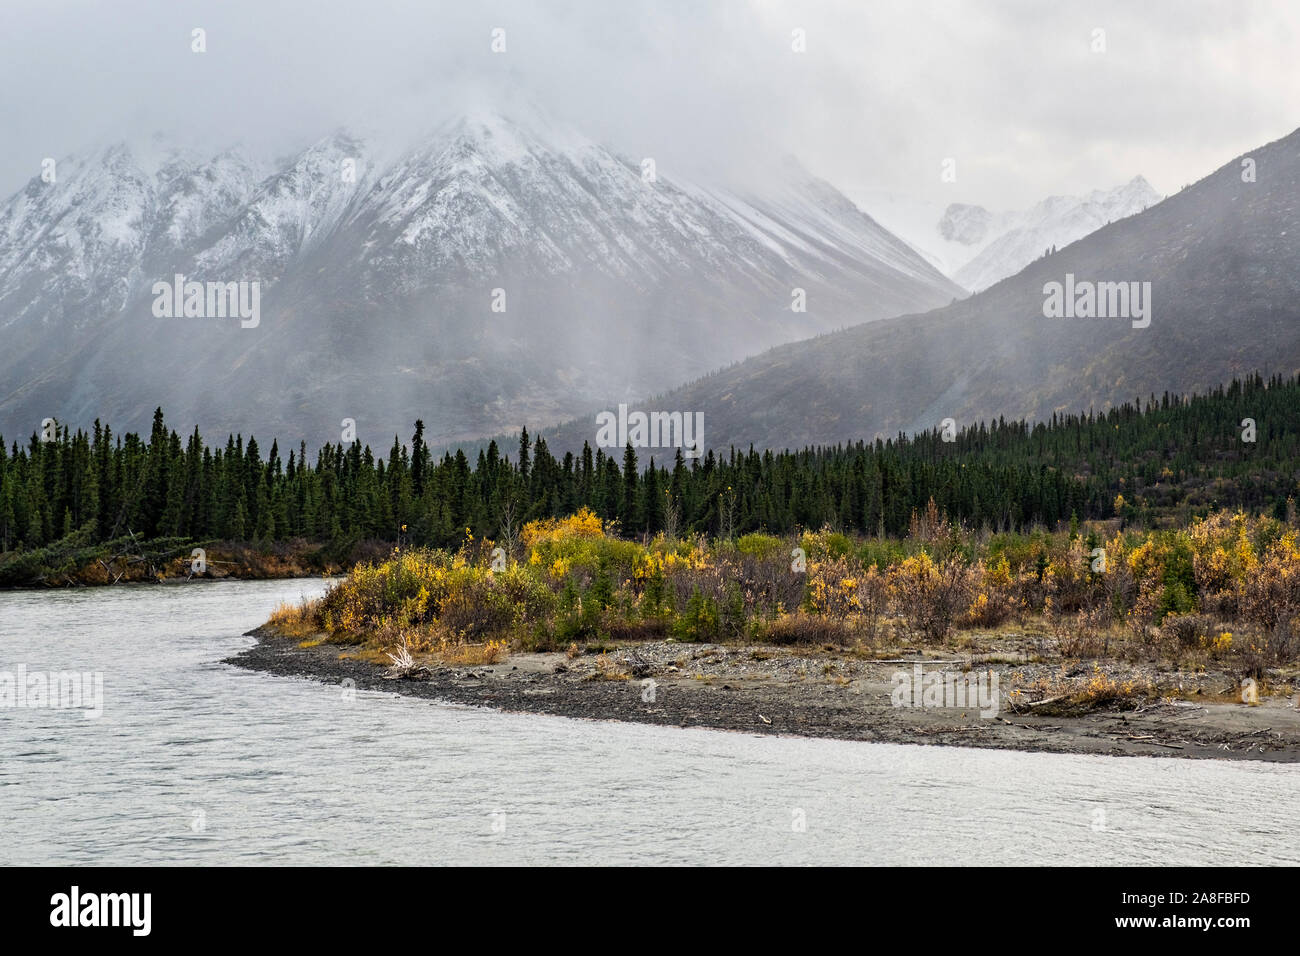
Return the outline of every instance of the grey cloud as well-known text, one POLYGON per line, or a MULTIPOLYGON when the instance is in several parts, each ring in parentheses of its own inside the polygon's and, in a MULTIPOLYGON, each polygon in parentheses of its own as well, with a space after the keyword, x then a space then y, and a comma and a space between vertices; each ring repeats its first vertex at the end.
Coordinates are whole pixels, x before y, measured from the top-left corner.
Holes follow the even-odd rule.
POLYGON ((1298 123, 1288 104, 1300 101, 1300 75, 1292 68, 1300 35, 1300 6, 1286 2, 938 2, 696 3, 656 0, 488 3, 216 0, 179 4, 167 0, 49 3, 10 1, 0 14, 0 116, 5 117, 0 189, 6 196, 39 171, 39 161, 95 143, 163 130, 186 141, 288 149, 342 124, 415 131, 469 99, 525 95, 629 153, 707 169, 788 153, 845 189, 887 188, 934 203, 958 200, 1005 208, 1028 205, 1045 195, 1110 186, 1143 172, 1161 191, 1171 192, 1247 148, 1287 133, 1298 123), (939 161, 949 155, 959 160, 959 183, 940 184, 939 161), (1091 54, 1087 45, 1094 26, 1107 30, 1107 53, 1091 54), (506 28, 508 53, 490 53, 490 29, 506 28), (190 53, 190 29, 207 30, 208 53, 190 53), (807 30, 808 52, 790 51, 793 28, 807 30))

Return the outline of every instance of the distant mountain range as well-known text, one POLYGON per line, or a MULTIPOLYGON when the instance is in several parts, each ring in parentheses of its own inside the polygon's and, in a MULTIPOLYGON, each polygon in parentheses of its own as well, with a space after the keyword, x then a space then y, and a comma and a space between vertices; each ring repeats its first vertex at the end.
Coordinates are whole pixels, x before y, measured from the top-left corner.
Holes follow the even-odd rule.
POLYGON ((869 320, 929 310, 964 292, 826 182, 788 160, 759 185, 694 181, 628 158, 539 115, 461 115, 405 150, 340 131, 285 159, 267 161, 232 149, 206 156, 160 144, 107 146, 59 162, 53 182, 35 178, 0 208, 0 435, 29 436, 46 416, 84 426, 97 417, 121 427, 147 429, 154 406, 163 405, 170 421, 217 434, 229 431, 337 442, 343 418, 355 419, 358 436, 379 449, 422 417, 431 443, 449 442, 566 418, 607 399, 663 390, 774 345, 869 320), (178 276, 199 283, 259 282, 259 319, 158 317, 155 284, 178 276))
POLYGON ((1082 196, 1051 196, 1025 211, 994 211, 969 203, 935 204, 883 190, 863 190, 855 197, 875 218, 918 251, 939 270, 970 292, 981 291, 1001 279, 1016 273, 1053 246, 1058 250, 1107 224, 1140 212, 1159 201, 1161 197, 1141 175, 1111 190, 1095 190, 1082 196))
MULTIPOLYGON (((1110 223, 979 293, 942 309, 862 325, 774 349, 632 407, 704 413, 705 445, 780 448, 875 438, 937 427, 948 417, 960 426, 997 418, 1043 420, 1055 413, 1101 409, 1150 394, 1203 392, 1244 373, 1300 373, 1300 135, 1299 131, 1233 161, 1195 184, 1137 214, 1110 223), (1137 318, 1046 318, 1044 305, 1053 283, 1082 291, 1089 283, 1150 284, 1150 323, 1137 318), (1243 175, 1246 158, 1254 162, 1255 180, 1243 175)), ((546 435, 554 448, 578 447, 594 430, 589 420, 578 420, 546 435)), ((954 235, 976 235, 979 215, 955 214, 949 224, 954 235)), ((1120 306, 1118 285, 1101 297, 1120 306)), ((1134 195, 1143 192, 1143 182, 1134 181, 1134 195)))
POLYGON ((963 245, 975 255, 951 275, 956 282, 972 292, 982 291, 1002 279, 1015 274, 1050 249, 1059 250, 1110 223, 1141 212, 1160 201, 1161 197, 1141 175, 1127 183, 1108 191, 1096 190, 1086 196, 1052 196, 1024 212, 993 214, 982 207, 956 204, 949 206, 939 224, 939 231, 945 240, 963 245))
POLYGON ((544 116, 464 114, 403 149, 340 131, 287 158, 268 160, 232 148, 207 156, 159 144, 106 146, 60 162, 53 182, 37 178, 0 207, 0 435, 23 438, 48 418, 146 430, 156 405, 178 426, 335 442, 348 418, 363 441, 380 450, 422 418, 430 445, 449 445, 569 420, 546 433, 558 451, 594 438, 594 412, 617 406, 705 414, 704 444, 785 447, 853 440, 1001 416, 1038 418, 1165 391, 1205 390, 1245 371, 1300 372, 1300 132, 1252 152, 1257 181, 1243 181, 1238 161, 1161 202, 1141 176, 1110 192, 1047 200, 1023 214, 999 215, 975 206, 950 206, 935 228, 945 243, 975 252, 956 274, 984 291, 970 297, 907 243, 791 159, 741 183, 694 179, 621 155, 544 116), (1150 282, 1152 314, 1147 328, 1121 318, 1045 318, 1045 286, 1150 282), (259 319, 159 317, 157 289, 179 276, 202 283, 259 283, 259 319))

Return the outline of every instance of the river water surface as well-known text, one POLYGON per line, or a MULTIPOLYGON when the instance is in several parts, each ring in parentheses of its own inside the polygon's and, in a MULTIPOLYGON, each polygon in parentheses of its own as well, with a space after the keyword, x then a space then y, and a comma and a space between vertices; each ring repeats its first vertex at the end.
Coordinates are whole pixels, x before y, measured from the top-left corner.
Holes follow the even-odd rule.
POLYGON ((1300 863, 1300 768, 1261 763, 1056 755, 787 738, 501 713, 264 675, 220 663, 252 642, 241 633, 263 622, 276 603, 321 592, 323 581, 233 582, 0 593, 0 672, 95 671, 103 673, 103 715, 95 720, 74 709, 0 708, 0 864, 537 864, 552 863, 1203 864, 1300 863))

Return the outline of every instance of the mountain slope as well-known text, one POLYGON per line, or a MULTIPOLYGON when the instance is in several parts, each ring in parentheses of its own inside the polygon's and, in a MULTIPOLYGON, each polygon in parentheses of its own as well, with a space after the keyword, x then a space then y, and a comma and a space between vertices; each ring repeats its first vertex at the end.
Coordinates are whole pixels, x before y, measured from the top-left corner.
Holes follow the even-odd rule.
MULTIPOLYGON (((1240 158, 1142 213, 1107 226, 972 297, 936 311, 867 324, 780 347, 641 404, 645 408, 704 412, 706 445, 780 447, 840 442, 935 427, 949 416, 960 425, 999 417, 1045 419, 1055 412, 1102 408, 1151 393, 1205 391, 1246 371, 1295 373, 1300 367, 1300 141, 1300 131, 1248 154, 1257 163, 1258 181, 1242 182, 1240 158), (1064 282, 1067 274, 1089 281, 1150 281, 1153 314, 1148 328, 1135 328, 1127 318, 1044 318, 1045 285, 1064 282)), ((586 419, 548 436, 560 448, 578 445, 595 432, 586 419)))
POLYGON ((35 181, 0 209, 0 434, 28 433, 45 416, 84 424, 98 416, 142 429, 157 404, 174 420, 213 430, 270 431, 336 441, 341 419, 353 418, 365 440, 382 446, 423 417, 432 441, 448 441, 569 416, 608 396, 660 390, 766 347, 863 320, 932 308, 951 301, 961 290, 831 187, 795 167, 758 189, 642 177, 640 168, 572 130, 532 116, 510 119, 486 112, 452 121, 388 162, 371 143, 340 132, 267 169, 228 152, 209 159, 152 160, 123 145, 62 165, 56 185, 35 181), (260 281, 260 321, 254 329, 219 319, 158 319, 152 314, 153 284, 179 273, 195 281, 260 281), (806 293, 806 312, 790 309, 795 288, 806 293))

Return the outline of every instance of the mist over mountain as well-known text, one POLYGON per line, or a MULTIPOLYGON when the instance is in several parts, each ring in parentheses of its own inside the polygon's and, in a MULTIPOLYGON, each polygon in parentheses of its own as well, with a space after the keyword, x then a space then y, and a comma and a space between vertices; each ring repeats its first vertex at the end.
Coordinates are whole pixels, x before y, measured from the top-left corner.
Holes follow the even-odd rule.
POLYGON ((112 145, 58 162, 52 183, 36 178, 0 207, 0 434, 29 435, 46 416, 83 426, 98 417, 119 427, 144 428, 158 404, 181 426, 337 442, 342 419, 353 418, 364 441, 383 447, 422 417, 431 442, 452 441, 569 417, 599 401, 662 390, 773 345, 862 321, 929 309, 949 302, 962 291, 827 183, 792 161, 773 157, 770 174, 737 181, 691 179, 615 152, 544 116, 466 112, 401 150, 341 130, 286 158, 269 161, 231 148, 209 156, 159 143, 112 145), (260 282, 260 314, 255 324, 231 318, 156 316, 154 285, 178 275, 197 282, 260 282))
MULTIPOLYGON (((1203 392, 1247 372, 1296 374, 1300 364, 1300 130, 1233 161, 1150 209, 1106 226, 971 297, 935 311, 871 323, 776 348, 633 407, 703 412, 706 445, 781 448, 869 439, 938 427, 946 417, 961 426, 995 418, 1045 420, 1055 413, 1099 409, 1152 394, 1203 392), (1136 318, 1045 318, 1044 303, 1049 283, 1084 282, 1150 283, 1150 325, 1136 318)), ((593 431, 588 420, 578 420, 546 436, 554 448, 580 447, 593 431)))

